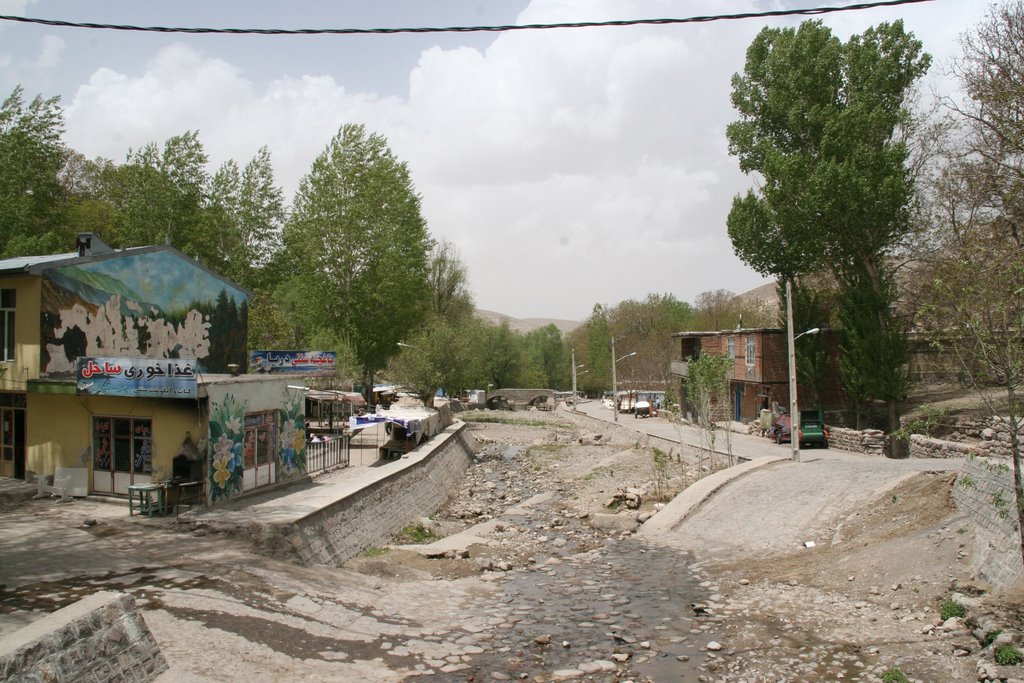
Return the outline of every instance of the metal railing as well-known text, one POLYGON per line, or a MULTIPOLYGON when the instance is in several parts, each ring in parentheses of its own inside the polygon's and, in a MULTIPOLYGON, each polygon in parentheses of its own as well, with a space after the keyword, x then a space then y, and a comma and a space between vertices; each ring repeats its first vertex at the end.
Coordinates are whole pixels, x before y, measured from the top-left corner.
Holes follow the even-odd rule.
POLYGON ((346 435, 326 437, 326 440, 309 442, 306 447, 307 473, 311 474, 333 468, 349 466, 349 449, 350 437, 346 435))

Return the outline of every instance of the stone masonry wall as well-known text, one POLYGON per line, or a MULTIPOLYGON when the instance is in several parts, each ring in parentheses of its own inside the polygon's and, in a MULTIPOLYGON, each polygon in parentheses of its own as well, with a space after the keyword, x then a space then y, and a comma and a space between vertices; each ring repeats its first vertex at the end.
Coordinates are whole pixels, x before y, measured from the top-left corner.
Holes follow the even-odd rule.
POLYGON ((130 595, 105 591, 97 593, 48 615, 5 637, 0 645, 0 680, 15 683, 88 681, 98 683, 129 681, 143 683, 153 680, 168 667, 156 642, 130 595))
POLYGON ((972 457, 966 459, 954 486, 953 497, 957 508, 971 519, 975 528, 975 537, 977 545, 973 554, 975 564, 972 568, 979 578, 999 588, 1008 587, 1024 579, 1024 570, 1021 563, 1020 540, 1015 511, 1012 468, 1005 460, 979 457, 972 457))
POLYGON ((427 450, 415 451, 396 463, 392 463, 380 478, 343 499, 293 524, 285 526, 265 526, 254 530, 254 543, 258 552, 273 555, 285 554, 306 565, 319 564, 338 566, 369 548, 387 545, 395 534, 419 518, 431 514, 443 505, 461 482, 473 456, 473 446, 462 423, 457 423, 433 438, 427 450))
POLYGON ((845 428, 829 426, 829 446, 852 452, 881 456, 884 455, 884 433, 879 430, 870 429, 861 431, 845 428))

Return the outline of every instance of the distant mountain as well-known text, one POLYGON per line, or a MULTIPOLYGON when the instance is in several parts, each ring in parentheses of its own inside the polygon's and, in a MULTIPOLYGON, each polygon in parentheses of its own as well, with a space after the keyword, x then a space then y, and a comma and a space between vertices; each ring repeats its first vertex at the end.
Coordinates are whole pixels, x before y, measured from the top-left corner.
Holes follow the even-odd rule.
POLYGON ((779 307, 778 287, 776 281, 772 281, 743 293, 738 294, 737 298, 741 299, 744 303, 752 303, 756 304, 769 305, 776 309, 779 307))
POLYGON ((553 324, 564 334, 570 332, 582 324, 578 321, 574 321, 557 319, 535 318, 519 319, 492 311, 476 309, 477 317, 491 324, 499 325, 504 321, 508 321, 510 329, 524 334, 553 324))

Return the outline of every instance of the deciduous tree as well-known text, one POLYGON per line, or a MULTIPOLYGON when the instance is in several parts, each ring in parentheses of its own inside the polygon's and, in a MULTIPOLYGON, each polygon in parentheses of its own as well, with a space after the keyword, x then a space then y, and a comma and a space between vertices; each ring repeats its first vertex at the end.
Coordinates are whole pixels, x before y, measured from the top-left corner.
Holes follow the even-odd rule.
MULTIPOLYGON (((867 341, 876 349, 899 335, 898 323, 893 319, 890 257, 896 244, 909 232, 913 185, 907 166, 908 151, 899 131, 912 120, 908 102, 914 84, 926 71, 931 60, 899 21, 873 27, 843 43, 817 20, 793 29, 763 29, 748 49, 744 73, 733 77, 732 101, 741 118, 727 127, 731 155, 739 158, 741 170, 759 177, 759 188, 735 199, 727 224, 736 254, 761 273, 789 280, 824 269, 831 270, 845 297, 865 287, 870 294, 856 297, 870 309, 845 321, 861 326, 846 338, 867 341)), ((862 361, 863 356, 850 355, 856 380, 873 377, 868 393, 887 402, 889 429, 899 427, 896 403, 906 391, 904 367, 890 364, 899 353, 862 361)))
POLYGON ((367 132, 362 125, 345 124, 314 162, 311 170, 301 181, 284 236, 295 278, 294 285, 302 300, 294 314, 303 318, 308 325, 325 328, 348 342, 362 366, 363 387, 372 388, 374 373, 384 367, 398 345, 423 321, 430 303, 427 270, 430 240, 407 165, 396 158, 381 135, 367 132))
POLYGON ((23 90, 19 85, 0 105, 0 227, 0 255, 7 256, 43 254, 69 250, 71 241, 62 219, 64 192, 59 177, 68 152, 61 139, 65 128, 58 98, 44 99, 38 95, 26 104, 23 90))

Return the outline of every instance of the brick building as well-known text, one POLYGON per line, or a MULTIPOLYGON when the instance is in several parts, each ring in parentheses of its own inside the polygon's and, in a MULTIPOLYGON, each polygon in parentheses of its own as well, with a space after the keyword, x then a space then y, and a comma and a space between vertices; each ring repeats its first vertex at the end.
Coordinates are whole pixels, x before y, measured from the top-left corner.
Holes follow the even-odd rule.
MULTIPOLYGON (((729 394, 732 408, 731 415, 734 420, 748 422, 757 418, 762 408, 772 409, 776 405, 789 409, 789 378, 786 330, 779 328, 751 328, 723 331, 688 331, 673 334, 677 350, 676 359, 671 362, 671 374, 679 384, 679 394, 684 413, 694 414, 693 405, 687 400, 686 383, 689 363, 704 354, 725 355, 734 360, 729 381, 729 394)), ((838 344, 833 332, 822 332, 828 359, 826 372, 816 387, 806 387, 802 382, 798 386, 798 397, 802 408, 820 407, 827 412, 842 411, 845 407, 845 398, 841 388, 838 361, 838 344)), ((798 339, 797 353, 801 352, 798 339)))

